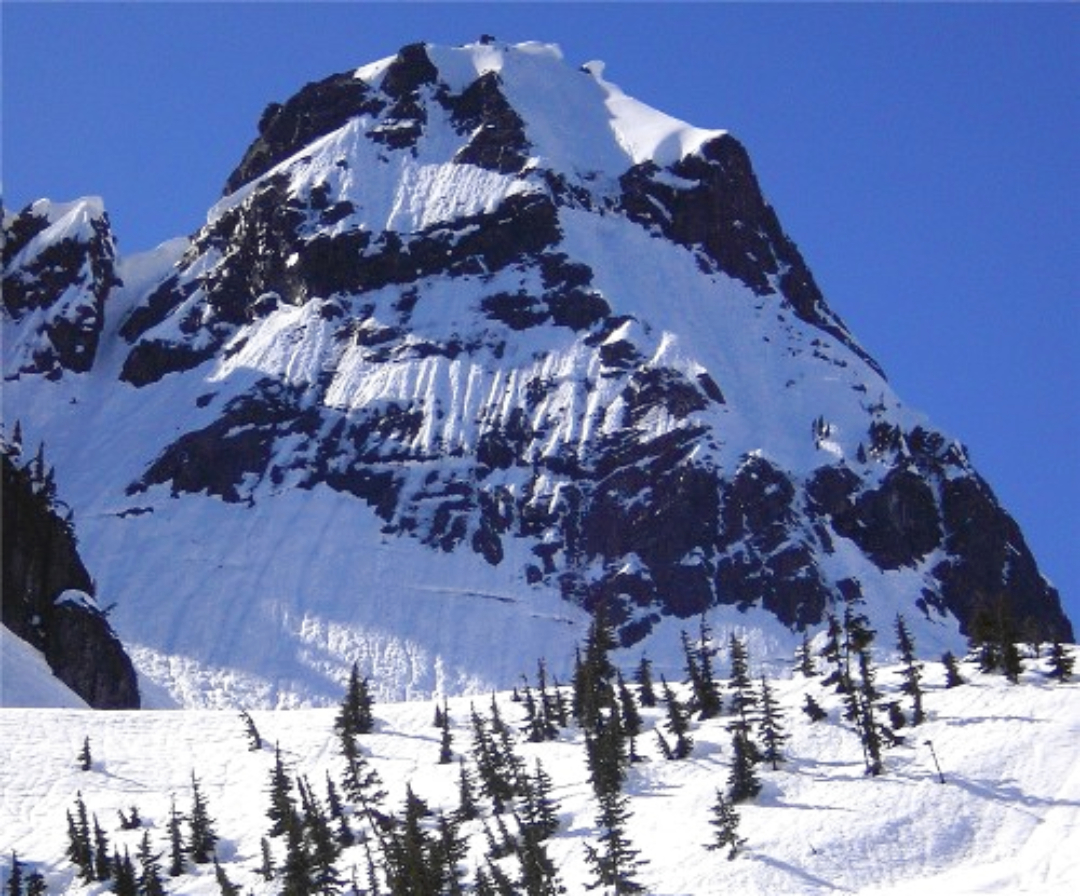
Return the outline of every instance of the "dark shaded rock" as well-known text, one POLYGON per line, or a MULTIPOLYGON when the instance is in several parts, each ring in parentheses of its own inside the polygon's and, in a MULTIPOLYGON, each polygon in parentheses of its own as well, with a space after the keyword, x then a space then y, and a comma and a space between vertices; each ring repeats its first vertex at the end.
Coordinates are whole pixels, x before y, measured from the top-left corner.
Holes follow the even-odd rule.
POLYGON ((308 84, 283 104, 272 103, 265 108, 259 123, 259 135, 247 149, 242 160, 226 181, 223 196, 232 193, 245 184, 264 174, 278 163, 300 151, 314 140, 336 130, 352 118, 365 114, 377 114, 385 105, 369 86, 354 77, 353 72, 345 72, 308 84))
POLYGON ((431 62, 422 43, 405 46, 397 55, 384 74, 381 88, 393 101, 384 116, 382 123, 368 132, 368 137, 393 149, 403 149, 414 145, 422 134, 427 121, 427 110, 425 102, 419 94, 421 86, 437 84, 438 71, 431 62))
POLYGON ((586 555, 614 559, 636 553, 656 573, 657 567, 674 565, 697 549, 712 543, 718 524, 718 490, 715 472, 685 462, 701 432, 689 429, 674 430, 643 444, 627 433, 625 446, 610 446, 593 490, 587 513, 582 520, 583 547, 586 555))
POLYGON ((59 517, 44 491, 27 469, 20 469, 7 454, 0 455, 3 477, 3 518, 2 621, 12 632, 42 652, 54 674, 93 708, 108 709, 138 708, 140 702, 136 676, 130 660, 103 613, 90 601, 56 602, 67 591, 77 591, 94 598, 95 586, 79 555, 71 525, 59 517))
POLYGON ((650 411, 661 407, 677 419, 683 419, 695 411, 704 409, 708 403, 701 391, 680 372, 671 368, 648 368, 634 372, 623 394, 627 407, 629 424, 636 427, 650 411))
POLYGON ((944 544, 948 557, 933 570, 934 577, 940 582, 944 603, 961 622, 961 630, 966 633, 976 610, 1004 598, 1013 617, 1019 624, 1029 621, 1044 632, 1046 640, 1074 641, 1074 631, 1062 608, 1058 593, 1040 574, 1017 524, 998 504, 989 487, 979 476, 973 474, 949 480, 942 485, 942 512, 946 534, 944 544))
POLYGON ((540 325, 550 318, 550 314, 545 303, 540 299, 524 294, 513 294, 503 292, 484 297, 480 303, 480 308, 488 318, 502 323, 514 330, 521 331, 540 325))
POLYGON ((881 569, 893 569, 913 565, 940 545, 942 534, 940 520, 934 492, 923 478, 908 469, 896 468, 886 474, 879 489, 863 492, 855 502, 853 520, 849 515, 840 516, 835 527, 837 532, 851 538, 881 569))
POLYGON ((12 320, 19 321, 36 312, 44 311, 29 355, 19 367, 19 374, 42 374, 57 380, 66 371, 81 373, 90 370, 95 360, 105 317, 105 302, 113 287, 122 285, 115 268, 115 245, 107 214, 90 220, 91 235, 85 239, 68 237, 46 244, 26 258, 19 258, 19 253, 49 225, 47 217, 34 212, 32 205, 6 223, 4 231, 4 271, 0 284, 5 310, 12 320))
POLYGON ((856 343, 838 317, 829 308, 796 246, 784 233, 772 207, 764 200, 745 148, 731 135, 721 135, 705 143, 698 152, 685 156, 663 173, 652 161, 635 166, 621 177, 622 193, 619 207, 629 218, 661 232, 665 236, 686 247, 698 247, 717 268, 763 296, 779 290, 800 319, 832 335, 856 353, 878 373, 885 376, 874 360, 856 343))
POLYGON ((469 164, 504 174, 519 172, 528 160, 529 143, 526 137, 524 122, 508 102, 500 89, 501 82, 497 72, 488 72, 473 82, 459 96, 446 98, 443 102, 451 110, 451 120, 461 134, 471 134, 470 140, 454 157, 455 162, 469 164))
POLYGON ((796 493, 793 483, 784 473, 762 456, 755 455, 747 458, 732 479, 724 484, 721 500, 722 545, 729 546, 744 540, 762 555, 770 554, 785 541, 797 518, 797 513, 794 504, 796 493))

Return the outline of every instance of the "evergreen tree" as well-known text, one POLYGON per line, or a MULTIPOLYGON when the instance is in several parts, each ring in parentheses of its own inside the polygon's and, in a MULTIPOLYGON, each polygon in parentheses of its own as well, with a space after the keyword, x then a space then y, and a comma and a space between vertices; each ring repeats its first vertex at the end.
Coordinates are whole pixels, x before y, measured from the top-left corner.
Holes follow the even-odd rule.
POLYGON ((729 689, 733 692, 731 707, 733 713, 746 731, 749 732, 751 720, 749 715, 758 702, 749 671, 749 655, 745 642, 732 633, 729 640, 730 668, 729 689))
POLYGON ((440 743, 439 764, 449 764, 453 759, 453 755, 451 747, 453 737, 450 728, 450 719, 447 705, 444 697, 444 707, 441 713, 440 736, 440 743))
POLYGON ((641 758, 636 751, 636 738, 641 734, 644 724, 632 693, 623 680, 621 673, 617 673, 617 692, 619 704, 619 724, 628 744, 628 756, 630 762, 638 762, 641 758))
POLYGON ((514 793, 518 793, 527 775, 525 764, 515 751, 515 734, 502 718, 494 692, 491 696, 491 705, 490 728, 498 759, 504 770, 506 778, 514 793))
POLYGON ((1023 662, 1017 644, 1020 634, 1006 595, 1002 594, 991 600, 981 602, 971 618, 969 643, 979 662, 980 671, 988 674, 1000 670, 1011 683, 1017 683, 1023 668, 1023 662))
POLYGON ((525 823, 518 822, 523 832, 527 829, 530 837, 542 840, 549 838, 559 829, 558 803, 552 797, 553 783, 550 777, 545 771, 538 756, 535 761, 535 771, 529 782, 522 811, 525 823))
MULTIPOLYGON (((27 877, 25 892, 26 896, 44 896, 47 892, 47 888, 44 876, 41 872, 35 869, 31 871, 27 877)), ((117 895, 122 896, 122 894, 117 895)))
POLYGON ((664 748, 665 756, 677 760, 685 759, 691 755, 694 743, 690 732, 690 723, 689 712, 675 694, 665 677, 661 676, 663 698, 667 712, 666 729, 675 739, 674 744, 669 746, 664 740, 664 748))
POLYGON ((335 720, 335 730, 341 739, 350 739, 359 735, 370 733, 374 729, 373 700, 367 678, 360 677, 358 665, 355 661, 352 667, 348 686, 335 720))
POLYGON ((693 697, 690 703, 691 710, 696 709, 697 696, 702 689, 702 674, 697 661, 697 653, 685 629, 680 631, 680 641, 684 658, 684 667, 686 675, 685 684, 689 685, 693 697))
POLYGON ((712 659, 715 652, 712 642, 712 633, 703 614, 699 626, 699 637, 695 659, 699 672, 698 686, 695 695, 699 719, 709 719, 720 715, 723 708, 722 697, 715 677, 712 659))
POLYGON ((831 686, 835 685, 838 691, 842 692, 850 690, 850 682, 845 670, 844 656, 841 645, 843 632, 839 619, 831 612, 827 617, 828 621, 826 633, 826 639, 819 653, 823 660, 832 666, 832 671, 822 682, 824 686, 831 686))
POLYGON ((49 887, 45 885, 45 877, 39 870, 33 869, 30 873, 26 875, 26 896, 45 896, 49 891, 49 887))
POLYGON ((552 693, 548 686, 546 664, 541 658, 537 663, 538 689, 538 714, 540 718, 539 728, 544 740, 555 740, 558 736, 559 728, 566 725, 565 707, 560 707, 561 697, 558 692, 552 693))
POLYGON ((122 859, 117 851, 113 853, 113 875, 114 879, 112 892, 117 896, 139 896, 136 874, 129 852, 126 848, 122 859))
POLYGON ((509 755, 503 747, 510 748, 508 732, 497 713, 497 706, 493 699, 493 715, 490 725, 494 732, 490 731, 474 708, 471 709, 474 753, 480 780, 480 792, 491 801, 494 813, 498 814, 504 811, 517 792, 517 761, 511 750, 509 755))
POLYGON ((721 790, 716 789, 716 799, 712 808, 712 817, 709 822, 715 829, 712 841, 705 846, 706 850, 728 849, 728 860, 733 860, 736 856, 740 847, 745 843, 744 838, 739 837, 737 831, 739 823, 739 816, 732 802, 728 801, 721 790))
POLYGON ((516 892, 528 896, 556 896, 566 892, 558 877, 554 864, 547 852, 543 835, 534 825, 520 825, 521 839, 517 853, 521 869, 516 892))
MULTIPOLYGON (((489 858, 487 869, 489 876, 485 876, 483 884, 487 891, 495 896, 519 896, 516 889, 516 885, 501 867, 489 858)), ((480 877, 478 871, 478 882, 475 890, 478 894, 484 892, 480 888, 480 877)))
POLYGON ((353 739, 348 739, 343 742, 346 767, 342 781, 344 793, 349 800, 358 805, 369 818, 380 810, 380 806, 386 798, 386 792, 383 788, 383 783, 378 773, 370 764, 353 739))
POLYGON ((808 632, 804 632, 800 646, 796 651, 795 662, 795 668, 797 672, 806 678, 814 677, 817 673, 814 657, 810 642, 810 637, 808 632))
POLYGON ((651 668, 651 663, 643 653, 635 674, 635 682, 638 687, 638 695, 641 706, 647 708, 654 708, 657 704, 657 698, 653 686, 651 668))
POLYGON ((265 881, 269 881, 273 879, 275 875, 275 867, 270 842, 267 837, 260 838, 261 862, 259 872, 265 881))
POLYGON ((755 766, 757 759, 757 751, 750 743, 745 732, 736 728, 732 733, 732 757, 728 780, 729 796, 732 803, 740 803, 754 798, 762 789, 756 773, 755 766))
POLYGON ((586 844, 586 861, 592 870, 593 878, 585 887, 590 890, 602 887, 615 896, 644 893, 646 888, 636 879, 637 872, 644 863, 639 857, 639 851, 634 849, 626 834, 626 824, 630 816, 627 797, 619 790, 606 792, 598 798, 599 810, 596 820, 599 843, 598 847, 586 844))
POLYGON ((339 792, 328 770, 325 777, 327 796, 327 808, 330 819, 336 820, 342 818, 344 814, 344 809, 339 792))
POLYGON ((9 877, 4 889, 9 896, 23 896, 23 863, 19 860, 16 852, 12 851, 11 869, 9 877))
POLYGON ((472 820, 479 817, 480 811, 475 798, 475 788, 472 777, 463 760, 459 760, 458 806, 456 813, 457 820, 461 822, 472 820))
POLYGON ((551 696, 551 701, 552 717, 559 728, 568 728, 569 722, 570 710, 567 703, 566 695, 557 678, 553 676, 553 682, 551 696))
POLYGON ((241 892, 239 888, 230 880, 215 856, 213 861, 215 873, 215 877, 218 884, 221 896, 240 896, 241 892))
POLYGON ((249 751, 254 752, 260 751, 262 747, 262 740, 254 721, 250 714, 244 710, 240 710, 240 715, 245 727, 245 731, 249 741, 249 751))
POLYGON ((392 896, 438 896, 442 891, 446 869, 441 867, 437 845, 423 827, 421 821, 429 812, 424 802, 417 798, 410 785, 407 785, 405 808, 401 820, 388 835, 384 851, 385 869, 392 896))
POLYGON ((813 723, 827 718, 828 714, 816 701, 810 694, 806 694, 803 709, 813 723))
POLYGON ((367 875, 367 886, 368 892, 367 896, 381 896, 382 892, 380 885, 380 880, 378 871, 373 854, 370 847, 370 841, 365 840, 364 844, 367 875))
POLYGON ((784 761, 783 745, 790 738, 784 731, 782 723, 782 715, 780 707, 770 687, 766 678, 762 675, 761 684, 761 702, 762 710, 759 725, 760 736, 763 747, 761 755, 762 760, 770 763, 774 771, 778 769, 779 763, 784 761))
POLYGON ((961 674, 956 657, 950 652, 945 652, 941 659, 946 671, 946 675, 945 688, 951 688, 956 687, 966 683, 961 674))
POLYGON ((174 796, 171 801, 170 811, 167 829, 170 847, 170 861, 168 871, 169 877, 178 877, 184 873, 185 865, 183 836, 181 828, 183 817, 177 810, 174 796))
POLYGON ((83 771, 90 771, 92 768, 92 757, 89 736, 84 738, 83 745, 78 755, 79 768, 83 771))
POLYGON ((139 896, 164 896, 165 890, 161 877, 160 860, 160 855, 152 850, 149 831, 144 831, 138 850, 137 855, 140 865, 140 869, 136 882, 136 889, 139 896))
POLYGON ((326 775, 327 797, 327 805, 330 819, 338 822, 338 831, 337 838, 339 845, 343 848, 350 846, 356 841, 349 824, 342 801, 335 784, 328 771, 326 775))
POLYGON ((614 687, 615 669, 608 655, 617 645, 614 631, 607 619, 605 604, 601 603, 596 607, 585 642, 584 655, 578 654, 573 684, 574 696, 574 712, 582 729, 591 733, 595 731, 602 712, 614 705, 614 687))
POLYGON ((300 818, 296 816, 288 824, 284 833, 286 842, 285 858, 281 873, 282 887, 280 896, 311 896, 311 866, 309 854, 305 846, 303 828, 300 818))
POLYGON ((1055 639, 1052 645, 1049 661, 1049 670, 1047 674, 1058 682, 1066 682, 1072 677, 1075 659, 1060 641, 1055 639))
POLYGON ((343 883, 335 864, 340 854, 340 845, 330 826, 328 818, 312 792, 306 779, 302 778, 298 781, 302 810, 302 826, 304 834, 304 847, 307 852, 308 874, 312 893, 330 895, 339 893, 343 883))
POLYGON ((95 877, 94 859, 89 822, 86 807, 80 791, 76 797, 75 815, 67 812, 68 832, 68 844, 66 855, 78 869, 83 880, 88 883, 92 882, 95 877))
POLYGON ((619 728, 617 718, 609 718, 604 724, 599 725, 595 734, 591 736, 587 731, 585 736, 586 756, 590 782, 598 798, 606 794, 621 792, 628 761, 625 741, 619 728))
POLYGON ((922 703, 923 692, 920 684, 922 676, 923 665, 916 659, 914 641, 907 627, 903 616, 898 614, 896 618, 895 627, 897 638, 897 646, 903 666, 902 671, 903 682, 900 690, 912 698, 912 711, 911 724, 916 727, 925 720, 925 714, 922 703))
MULTIPOLYGON (((858 654, 860 681, 858 688, 850 694, 851 715, 862 744, 866 766, 866 774, 873 776, 880 775, 884 769, 882 758, 884 728, 877 720, 874 707, 875 701, 881 697, 875 686, 876 673, 870 656, 869 641, 861 642, 858 654)), ((891 739, 892 733, 886 732, 891 739)))
POLYGON ((188 817, 189 827, 189 836, 187 842, 187 850, 193 862, 197 864, 206 864, 210 862, 218 839, 214 827, 215 823, 209 813, 207 802, 201 790, 199 782, 192 771, 192 807, 188 817))
POLYGON ((95 876, 98 881, 105 881, 110 879, 112 871, 110 849, 107 837, 104 830, 101 826, 95 813, 93 817, 93 836, 95 860, 94 864, 95 876))

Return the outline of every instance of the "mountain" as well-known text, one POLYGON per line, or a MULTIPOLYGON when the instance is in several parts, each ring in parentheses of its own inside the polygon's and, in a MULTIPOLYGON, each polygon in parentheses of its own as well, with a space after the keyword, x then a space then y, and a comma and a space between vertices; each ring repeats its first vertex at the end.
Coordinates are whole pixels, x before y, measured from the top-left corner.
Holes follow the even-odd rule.
MULTIPOLYGON (((965 685, 946 690, 941 664, 927 663, 924 681, 927 722, 901 731, 905 743, 886 751, 884 775, 866 777, 858 738, 843 716, 842 699, 819 678, 776 680, 775 692, 789 736, 780 768, 759 765, 760 795, 738 806, 738 835, 746 840, 736 857, 704 848, 716 838, 711 822, 716 790, 726 788, 731 758, 730 716, 692 722, 693 754, 683 762, 662 759, 654 729, 664 728, 664 709, 642 709, 645 728, 637 747, 645 761, 629 766, 624 787, 629 814, 625 834, 643 862, 636 879, 654 896, 727 893, 795 896, 839 892, 898 896, 925 893, 975 894, 1026 893, 1060 896, 1073 893, 1080 865, 1073 843, 1080 814, 1080 764, 1074 741, 1080 718, 1080 684, 1049 682, 1043 660, 1029 662, 1018 686, 964 664, 965 685), (828 711, 828 718, 811 724, 800 709, 810 695, 828 711)), ((235 711, 131 712, 102 713, 9 709, 0 714, 0 737, 11 760, 0 764, 0 829, 5 833, 0 882, 10 875, 12 851, 24 865, 24 881, 33 869, 44 873, 51 893, 102 894, 110 884, 81 882, 68 856, 65 812, 74 813, 81 797, 91 820, 98 818, 111 849, 136 857, 144 835, 166 869, 170 861, 168 826, 171 801, 185 815, 192 805, 192 774, 197 778, 219 836, 216 857, 239 892, 261 896, 283 892, 285 837, 269 837, 269 784, 277 745, 291 781, 303 778, 325 812, 328 776, 340 785, 344 766, 334 728, 335 708, 250 713, 264 744, 252 752, 242 719, 235 711), (260 875, 264 837, 279 873, 269 882, 260 875), (134 807, 143 825, 121 831, 116 813, 130 816, 134 807), (82 772, 76 757, 88 738, 92 768, 82 772)), ((569 894, 584 894, 593 878, 585 848, 598 846, 598 805, 589 782, 582 732, 573 725, 552 741, 531 744, 522 732, 525 705, 501 694, 448 699, 453 762, 439 765, 440 731, 431 724, 438 702, 374 704, 375 730, 359 738, 367 768, 378 774, 386 794, 381 809, 401 817, 408 787, 435 812, 452 813, 459 807, 459 758, 477 775, 470 712, 489 719, 493 699, 511 732, 512 749, 533 775, 538 759, 551 782, 558 828, 544 846, 569 894)), ((478 798, 482 816, 460 826, 467 843, 460 866, 469 894, 501 822, 514 834, 522 812, 492 813, 490 799, 478 798)), ((204 896, 221 893, 212 865, 186 863, 182 877, 166 877, 167 892, 204 896)), ((335 864, 346 885, 355 872, 359 892, 369 892, 365 846, 358 842, 345 849, 335 864)), ((880 667, 877 684, 887 700, 910 701, 898 691, 898 667, 880 667)), ((347 798, 347 822, 355 836, 368 830, 363 813, 347 798)), ((521 862, 510 854, 496 863, 516 880, 521 862)), ((367 842, 381 869, 385 839, 367 842)), ((421 822, 425 836, 434 835, 435 814, 421 822)))
POLYGON ((879 631, 903 612, 926 651, 958 646, 980 606, 1000 606, 1042 638, 1072 639, 1072 628, 1016 526, 962 448, 897 398, 879 366, 830 307, 760 189, 745 149, 727 132, 694 128, 630 98, 605 78, 602 63, 568 67, 555 46, 482 41, 461 48, 411 44, 392 57, 313 83, 262 113, 257 135, 198 231, 141 256, 119 256, 101 201, 38 203, 5 219, 5 423, 49 444, 62 491, 76 510, 82 541, 153 704, 287 706, 327 703, 357 660, 387 698, 505 688, 539 655, 565 680, 589 613, 603 603, 629 659, 647 651, 662 666, 679 669, 678 632, 707 611, 716 629, 750 632, 757 653, 783 662, 804 631, 816 632, 845 601, 862 601, 879 631))

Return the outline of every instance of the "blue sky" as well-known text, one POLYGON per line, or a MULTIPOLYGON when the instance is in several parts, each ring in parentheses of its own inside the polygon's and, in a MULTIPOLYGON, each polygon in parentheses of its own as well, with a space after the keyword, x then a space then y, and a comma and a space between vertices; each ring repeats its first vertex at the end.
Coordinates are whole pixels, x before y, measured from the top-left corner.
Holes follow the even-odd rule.
POLYGON ((408 42, 464 43, 489 32, 504 41, 539 40, 559 43, 569 63, 605 60, 607 78, 635 97, 697 126, 728 128, 748 147, 764 190, 834 308, 884 368, 901 396, 969 447, 975 464, 1022 527, 1044 573, 1057 585, 1080 634, 1080 251, 1080 158, 1080 7, 1075 4, 359 3, 5 3, 2 12, 2 169, 5 206, 18 208, 39 197, 103 196, 124 253, 196 230, 252 137, 265 104, 286 99, 305 83, 391 54, 408 42))

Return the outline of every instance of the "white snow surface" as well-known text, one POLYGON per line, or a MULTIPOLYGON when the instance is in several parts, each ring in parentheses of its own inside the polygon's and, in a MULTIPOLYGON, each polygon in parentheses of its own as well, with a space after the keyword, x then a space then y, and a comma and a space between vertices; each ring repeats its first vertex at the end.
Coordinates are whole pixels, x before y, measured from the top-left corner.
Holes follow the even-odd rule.
MULTIPOLYGON (((8 708, 25 707, 40 707, 83 709, 87 708, 86 703, 54 676, 44 657, 29 644, 11 632, 6 625, 0 625, 0 707, 8 708)), ((9 761, 5 756, 4 763, 9 761)))
MULTIPOLYGON (((838 892, 880 896, 1009 894, 1072 895, 1080 870, 1075 838, 1080 821, 1080 683, 1055 684, 1044 678, 1045 661, 1031 661, 1018 686, 963 665, 969 684, 944 690, 942 667, 928 663, 924 681, 927 722, 901 730, 906 742, 885 752, 885 774, 866 778, 859 742, 842 715, 838 696, 815 679, 794 678, 773 683, 790 737, 780 770, 758 766, 764 789, 754 801, 737 806, 744 846, 737 858, 703 848, 714 836, 709 823, 716 790, 726 787, 732 748, 725 717, 693 724, 694 751, 687 761, 665 761, 658 754, 652 729, 663 722, 663 710, 645 710, 644 761, 631 767, 625 786, 631 812, 626 833, 645 863, 636 876, 652 896, 706 896, 729 893, 789 896, 838 892), (799 709, 808 693, 830 712, 828 720, 811 725, 799 709)), ((277 743, 291 777, 307 775, 317 798, 325 803, 325 774, 339 778, 343 766, 333 725, 336 709, 251 712, 265 747, 249 752, 244 724, 235 711, 99 712, 59 709, 0 709, 0 877, 7 877, 11 854, 45 874, 50 892, 84 896, 108 892, 106 883, 82 884, 65 858, 66 820, 79 792, 114 847, 134 854, 145 831, 155 849, 168 855, 166 823, 172 797, 182 813, 191 803, 191 773, 196 774, 218 832, 217 857, 239 891, 261 896, 278 892, 282 882, 259 877, 260 841, 269 829, 267 789, 277 743), (120 832, 116 813, 137 806, 144 828, 120 832), (76 758, 88 737, 93 761, 91 771, 79 771, 76 758)), ((438 765, 439 731, 432 724, 435 702, 375 704, 376 731, 360 738, 363 752, 387 788, 386 810, 400 813, 407 784, 434 809, 451 812, 458 806, 458 764, 438 765)), ((568 894, 582 894, 591 880, 584 845, 597 842, 597 806, 589 784, 581 731, 571 726, 554 742, 532 744, 519 737, 514 748, 532 770, 537 757, 552 780, 561 825, 547 847, 568 894)), ((448 699, 455 756, 471 762, 470 698, 448 699)), ((219 893, 212 866, 189 866, 183 878, 165 878, 169 892, 208 896, 219 893)), ((463 826, 471 848, 461 867, 469 881, 486 848, 482 821, 463 826)), ((348 848, 336 864, 347 880, 354 866, 362 886, 366 878, 363 846, 348 848)), ((522 705, 501 692, 497 698, 503 720, 517 726, 523 717, 522 705)), ((897 699, 898 668, 882 667, 877 685, 897 699)), ((490 697, 474 703, 481 716, 490 716, 490 697)), ((284 845, 278 837, 271 845, 280 868, 284 845)), ((515 876, 515 859, 503 859, 504 870, 515 876)))

